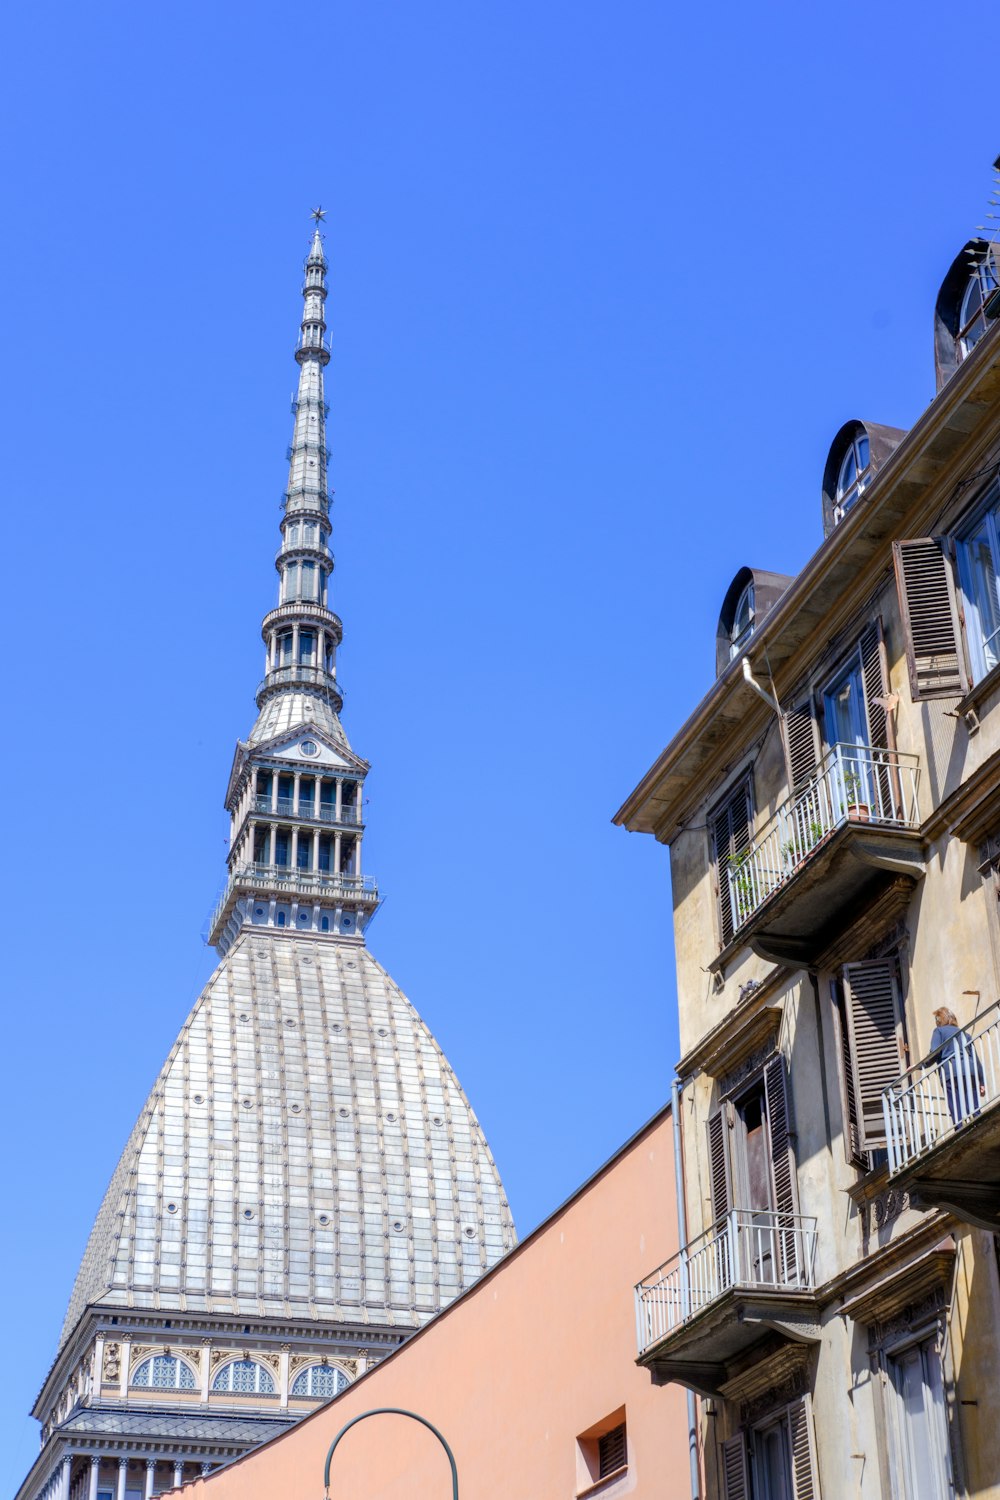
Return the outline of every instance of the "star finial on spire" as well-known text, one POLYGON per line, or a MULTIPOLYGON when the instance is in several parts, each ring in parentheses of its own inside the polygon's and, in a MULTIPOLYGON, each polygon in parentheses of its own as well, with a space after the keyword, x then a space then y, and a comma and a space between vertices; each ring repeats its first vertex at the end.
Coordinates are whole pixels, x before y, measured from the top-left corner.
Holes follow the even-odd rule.
POLYGON ((321 221, 325 219, 327 212, 320 205, 310 211, 310 216, 316 223, 318 228, 321 221))

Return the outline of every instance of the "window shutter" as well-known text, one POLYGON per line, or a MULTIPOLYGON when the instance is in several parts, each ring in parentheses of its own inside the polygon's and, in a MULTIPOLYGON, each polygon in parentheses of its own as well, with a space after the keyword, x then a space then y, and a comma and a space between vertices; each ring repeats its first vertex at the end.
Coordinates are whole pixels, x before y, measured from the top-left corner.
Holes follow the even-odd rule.
MULTIPOLYGON (((859 644, 869 743, 875 749, 891 750, 895 748, 894 727, 882 701, 890 693, 881 622, 877 621, 864 631, 859 644)), ((898 772, 892 768, 892 758, 887 755, 874 772, 875 784, 872 788, 876 797, 876 816, 884 818, 897 816, 901 803, 898 772)))
POLYGON ((742 1431, 722 1443, 722 1451, 725 1500, 750 1500, 745 1438, 742 1431))
POLYGON ((772 1177, 776 1210, 780 1213, 794 1214, 798 1208, 795 1187, 795 1167, 791 1147, 791 1127, 785 1062, 783 1056, 778 1055, 765 1067, 764 1080, 772 1165, 772 1177))
POLYGON ((792 794, 796 794, 808 784, 815 774, 818 762, 817 730, 811 697, 803 704, 787 713, 784 718, 785 745, 789 785, 792 794))
POLYGON ((728 1106, 724 1106, 709 1118, 707 1129, 710 1182, 713 1222, 717 1223, 725 1219, 730 1209, 729 1176, 728 1106))
POLYGON ((751 822, 750 781, 748 776, 734 788, 713 815, 712 824, 719 898, 721 940, 723 948, 731 941, 735 930, 730 883, 730 863, 749 847, 751 822))
POLYGON ((860 1136, 849 1030, 843 988, 839 981, 833 981, 832 987, 839 1028, 844 1085, 844 1099, 846 1111, 845 1124, 845 1134, 848 1159, 867 1169, 869 1163, 867 1155, 861 1150, 860 1136))
POLYGON ((959 620, 951 563, 938 539, 926 537, 893 542, 893 553, 897 585, 905 633, 911 691, 914 699, 962 693, 969 687, 962 649, 959 620))
POLYGON ((820 1495, 813 1447, 811 1418, 806 1398, 801 1398, 790 1405, 788 1413, 792 1456, 793 1485, 795 1500, 819 1500, 820 1495))
POLYGON ((903 1068, 900 1043, 900 1012, 895 959, 880 959, 844 965, 843 970, 851 1048, 853 1080, 861 1147, 866 1150, 885 1149, 886 1141, 882 1104, 882 1091, 897 1079, 903 1068))
POLYGON ((626 1428, 623 1422, 598 1439, 598 1479, 604 1479, 626 1465, 626 1428))

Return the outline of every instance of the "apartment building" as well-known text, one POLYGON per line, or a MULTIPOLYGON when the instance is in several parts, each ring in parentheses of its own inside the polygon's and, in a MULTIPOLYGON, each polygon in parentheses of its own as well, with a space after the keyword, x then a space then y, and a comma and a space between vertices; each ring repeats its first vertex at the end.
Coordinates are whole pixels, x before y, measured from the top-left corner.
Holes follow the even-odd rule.
POLYGON ((624 827, 652 834, 670 849, 681 1047, 677 1084, 683 1126, 686 1221, 681 1250, 637 1285, 639 1359, 656 1381, 696 1393, 703 1494, 725 1500, 949 1499, 1000 1495, 1000 924, 1000 259, 995 245, 974 239, 955 257, 934 307, 935 398, 909 432, 850 420, 834 436, 821 480, 823 542, 794 579, 745 567, 731 583, 719 612, 715 682, 615 817, 624 827))

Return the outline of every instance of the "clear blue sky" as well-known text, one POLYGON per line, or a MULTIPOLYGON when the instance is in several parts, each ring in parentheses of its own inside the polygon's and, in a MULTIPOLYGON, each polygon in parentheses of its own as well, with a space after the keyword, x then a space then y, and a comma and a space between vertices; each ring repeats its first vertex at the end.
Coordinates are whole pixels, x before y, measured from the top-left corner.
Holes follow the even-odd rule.
POLYGON ((234 743, 253 723, 261 615, 271 604, 308 207, 327 204, 334 359, 328 372, 346 729, 372 763, 367 860, 388 893, 370 944, 436 1032, 481 1117, 525 1233, 664 1101, 676 1055, 667 854, 610 826, 611 815, 711 681, 717 608, 741 564, 795 572, 820 541, 820 479, 829 440, 849 416, 907 427, 933 395, 931 313, 939 280, 984 210, 1000 135, 991 71, 1000 22, 980 7, 974 23, 938 6, 525 3, 336 4, 53 4, 9 10, 3 57, 4 436, 8 526, 5 647, 7 1045, 4 1088, 6 1329, 1 1449, 10 1491, 37 1449, 28 1410, 51 1359, 74 1273, 107 1179, 159 1066, 213 963, 198 936, 222 873, 227 827, 221 804, 234 743))

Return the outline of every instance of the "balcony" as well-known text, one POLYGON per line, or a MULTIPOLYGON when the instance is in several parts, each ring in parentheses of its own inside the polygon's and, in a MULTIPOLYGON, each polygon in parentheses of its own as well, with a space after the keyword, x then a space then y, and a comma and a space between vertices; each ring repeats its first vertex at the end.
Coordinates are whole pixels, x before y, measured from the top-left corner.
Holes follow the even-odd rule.
POLYGON ((815 1218, 770 1211, 735 1209, 635 1288, 639 1363, 650 1369, 656 1383, 677 1381, 707 1396, 719 1395, 729 1364, 771 1333, 788 1342, 811 1342, 818 1336, 814 1273, 817 1234, 815 1218))
POLYGON ((260 708, 266 698, 279 689, 290 687, 317 687, 342 707, 343 698, 342 688, 337 679, 323 669, 307 665, 287 665, 270 669, 256 689, 256 702, 260 708))
POLYGON ((377 883, 374 876, 295 868, 291 866, 249 863, 233 871, 205 929, 205 939, 211 946, 217 942, 239 897, 248 894, 275 896, 284 901, 320 900, 339 904, 346 903, 373 913, 379 903, 377 883))
POLYGON ((827 750, 811 783, 781 804, 744 852, 731 859, 725 871, 734 926, 734 941, 714 964, 718 968, 734 947, 747 945, 770 962, 814 963, 844 926, 874 898, 886 883, 904 876, 914 883, 923 873, 918 807, 919 758, 878 747, 839 743, 827 750))
POLYGON ((995 1234, 1000 1232, 1000 1066, 1000 1000, 962 1030, 943 1049, 910 1068, 882 1095, 891 1181, 924 1204, 945 1210, 964 1222, 995 1234))
POLYGON ((294 809, 294 798, 278 797, 276 805, 272 803, 271 798, 265 795, 256 797, 254 809, 257 813, 284 818, 324 822, 349 826, 358 826, 362 821, 355 805, 344 805, 338 815, 334 804, 323 802, 317 812, 314 803, 304 796, 300 797, 298 813, 294 809))

